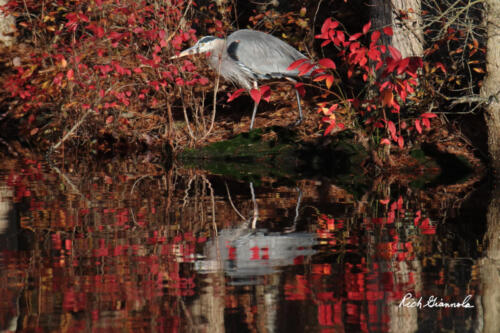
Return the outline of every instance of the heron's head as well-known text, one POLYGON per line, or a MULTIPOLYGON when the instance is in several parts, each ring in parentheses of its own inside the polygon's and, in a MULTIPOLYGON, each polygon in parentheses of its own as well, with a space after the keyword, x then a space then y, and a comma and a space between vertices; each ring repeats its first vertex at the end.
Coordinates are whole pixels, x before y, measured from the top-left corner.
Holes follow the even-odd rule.
POLYGON ((221 39, 211 36, 205 36, 198 40, 198 42, 193 46, 180 52, 177 56, 173 56, 169 59, 174 59, 194 54, 199 54, 208 52, 213 51, 217 46, 217 42, 221 39))

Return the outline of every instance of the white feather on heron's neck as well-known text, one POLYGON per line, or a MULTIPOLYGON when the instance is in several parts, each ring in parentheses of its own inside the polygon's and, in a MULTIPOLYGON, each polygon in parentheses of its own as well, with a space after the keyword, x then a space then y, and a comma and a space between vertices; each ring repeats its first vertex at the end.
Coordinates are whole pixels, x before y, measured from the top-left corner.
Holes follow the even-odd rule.
POLYGON ((237 85, 248 90, 252 89, 255 78, 253 74, 249 71, 245 71, 241 64, 231 58, 227 51, 227 47, 228 47, 226 39, 217 38, 211 41, 210 55, 208 61, 211 67, 226 80, 232 82, 237 85))

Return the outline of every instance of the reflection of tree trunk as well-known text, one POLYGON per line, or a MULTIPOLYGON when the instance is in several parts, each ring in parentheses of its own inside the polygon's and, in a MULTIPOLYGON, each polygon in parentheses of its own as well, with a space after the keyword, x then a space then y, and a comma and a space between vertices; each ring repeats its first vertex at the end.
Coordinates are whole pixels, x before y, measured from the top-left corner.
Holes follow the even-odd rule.
POLYGON ((487 231, 485 237, 487 246, 485 250, 486 255, 482 261, 481 273, 482 287, 482 305, 484 313, 483 317, 484 325, 484 332, 497 332, 500 325, 500 185, 497 180, 496 188, 493 191, 487 214, 487 231))
MULTIPOLYGON (((11 34, 15 31, 15 20, 13 16, 9 15, 4 15, 4 14, 0 9, 0 46, 3 42, 6 46, 10 46, 14 43, 15 39, 11 34)), ((0 0, 0 7, 5 5, 7 2, 7 0, 0 0)))
POLYGON ((487 37, 486 70, 487 74, 484 80, 481 93, 486 98, 491 101, 486 107, 486 111, 485 116, 488 129, 488 145, 493 168, 497 173, 500 172, 500 80, 500 1, 496 0, 485 0, 486 7, 487 23, 487 37))
MULTIPOLYGON (((412 333, 418 331, 418 309, 415 307, 399 307, 399 303, 398 301, 393 304, 389 305, 389 332, 408 333, 412 333)), ((403 261, 393 263, 395 282, 394 280, 395 285, 404 285, 409 283, 411 274, 415 279, 414 286, 415 295, 421 294, 422 289, 422 268, 420 260, 415 260, 411 262, 403 261)))
POLYGON ((389 44, 398 49, 401 53, 403 57, 418 56, 423 56, 423 40, 422 19, 420 14, 421 0, 370 0, 370 15, 374 29, 380 29, 387 26, 392 26, 394 34, 392 38, 382 35, 385 40, 381 40, 385 44, 389 44))
POLYGON ((193 326, 190 330, 194 331, 216 333, 222 333, 225 331, 224 316, 225 305, 224 284, 225 282, 223 274, 218 273, 208 274, 202 283, 207 285, 200 294, 200 297, 190 305, 190 310, 194 318, 193 326))

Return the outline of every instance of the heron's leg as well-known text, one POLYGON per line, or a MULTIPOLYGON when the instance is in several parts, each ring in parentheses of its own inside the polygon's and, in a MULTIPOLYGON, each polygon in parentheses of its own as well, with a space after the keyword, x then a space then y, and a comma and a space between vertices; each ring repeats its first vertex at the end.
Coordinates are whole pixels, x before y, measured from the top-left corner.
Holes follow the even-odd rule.
MULTIPOLYGON (((254 106, 252 115, 251 119, 250 128, 251 131, 253 129, 253 125, 254 123, 257 110, 258 105, 259 104, 254 102, 254 106)), ((253 84, 253 89, 258 89, 258 86, 257 81, 254 81, 253 84)))
POLYGON ((296 80, 290 77, 286 77, 286 79, 294 84, 295 91, 296 95, 297 102, 299 114, 299 118, 295 123, 294 125, 298 125, 302 122, 303 118, 303 114, 301 104, 300 95, 298 91, 295 87, 295 85, 297 82, 296 80))
POLYGON ((258 105, 258 104, 254 102, 254 106, 252 115, 251 119, 250 128, 251 131, 253 129, 253 125, 255 120, 256 113, 258 105))
POLYGON ((297 102, 299 113, 299 118, 296 122, 295 125, 299 125, 302 122, 303 118, 303 114, 301 104, 300 95, 297 89, 295 89, 296 96, 297 100, 297 102))

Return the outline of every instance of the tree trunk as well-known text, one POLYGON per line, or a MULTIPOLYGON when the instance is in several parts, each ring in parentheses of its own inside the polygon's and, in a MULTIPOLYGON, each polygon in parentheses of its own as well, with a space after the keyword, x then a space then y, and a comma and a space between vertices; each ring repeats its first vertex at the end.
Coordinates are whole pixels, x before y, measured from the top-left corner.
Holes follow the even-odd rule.
POLYGON ((391 45, 401 51, 402 57, 419 56, 423 56, 423 36, 421 10, 421 0, 370 0, 370 15, 374 29, 382 29, 383 27, 390 26, 394 29, 392 38, 382 34, 382 42, 387 45, 391 45))
MULTIPOLYGON (((2 43, 6 46, 11 46, 15 42, 15 38, 13 34, 15 31, 15 18, 11 15, 7 15, 0 10, 0 47, 2 43)), ((0 0, 0 7, 5 5, 7 2, 7 0, 0 0)))
POLYGON ((485 0, 486 9, 487 33, 486 70, 486 76, 483 82, 481 93, 483 97, 487 98, 489 102, 485 109, 485 117, 488 130, 488 145, 491 161, 491 166, 497 178, 497 184, 500 177, 500 83, 500 0, 485 0))
POLYGON ((485 237, 487 246, 485 256, 482 261, 481 277, 482 281, 482 303, 484 311, 484 332, 497 332, 500 325, 500 101, 500 4, 500 0, 485 0, 485 8, 487 27, 486 76, 483 82, 481 94, 490 101, 485 108, 485 118, 488 130, 488 147, 490 155, 492 169, 495 177, 495 181, 487 214, 487 221, 488 225, 485 237))

